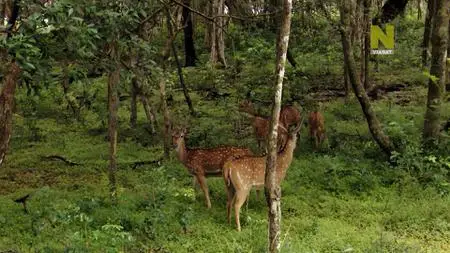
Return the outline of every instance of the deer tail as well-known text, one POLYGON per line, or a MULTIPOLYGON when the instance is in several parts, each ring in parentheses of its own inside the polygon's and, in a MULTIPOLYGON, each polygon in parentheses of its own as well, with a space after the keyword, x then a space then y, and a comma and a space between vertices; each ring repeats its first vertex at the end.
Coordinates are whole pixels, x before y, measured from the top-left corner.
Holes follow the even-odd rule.
POLYGON ((230 186, 231 182, 230 178, 231 176, 231 168, 230 164, 232 160, 231 158, 230 160, 229 160, 224 164, 223 171, 223 175, 226 186, 230 186))

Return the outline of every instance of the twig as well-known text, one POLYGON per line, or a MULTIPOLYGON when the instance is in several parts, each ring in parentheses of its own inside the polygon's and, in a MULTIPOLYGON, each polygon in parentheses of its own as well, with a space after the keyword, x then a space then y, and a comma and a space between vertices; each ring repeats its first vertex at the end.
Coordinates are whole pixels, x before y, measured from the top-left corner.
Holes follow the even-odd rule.
POLYGON ((75 162, 69 160, 59 155, 50 155, 46 156, 42 156, 42 159, 51 160, 58 160, 62 161, 70 166, 82 165, 82 164, 75 162))

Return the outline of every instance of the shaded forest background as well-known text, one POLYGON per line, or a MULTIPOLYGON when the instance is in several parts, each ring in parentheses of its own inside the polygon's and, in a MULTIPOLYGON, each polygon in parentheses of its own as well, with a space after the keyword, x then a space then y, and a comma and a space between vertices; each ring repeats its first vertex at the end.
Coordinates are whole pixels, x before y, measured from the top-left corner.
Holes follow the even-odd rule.
MULTIPOLYGON (((252 194, 248 206, 241 214, 242 232, 238 233, 226 221, 226 195, 222 178, 208 179, 213 209, 205 210, 202 193, 192 187, 192 179, 173 153, 170 137, 171 129, 177 126, 188 126, 187 146, 206 148, 227 145, 247 147, 260 154, 251 125, 251 116, 239 111, 239 104, 246 99, 254 104, 258 115, 270 116, 275 80, 276 39, 281 1, 177 1, 50 1, 1 1, 0 75, 0 251, 23 252, 259 252, 264 251, 267 225, 266 202, 252 194)), ((450 113, 446 57, 448 34, 448 13, 439 15, 437 10, 445 9, 446 1, 302 1, 293 1, 291 32, 282 101, 306 112, 318 110, 324 114, 328 139, 320 150, 313 149, 306 128, 301 132, 293 162, 282 185, 282 252, 445 252, 450 250, 449 180, 450 154, 448 133, 450 113), (367 26, 389 22, 395 25, 395 49, 393 55, 368 55, 367 26), (345 37, 354 56, 344 57, 345 37), (376 118, 380 128, 367 127, 372 117, 376 118), (366 101, 359 100, 358 89, 368 97, 366 101)))

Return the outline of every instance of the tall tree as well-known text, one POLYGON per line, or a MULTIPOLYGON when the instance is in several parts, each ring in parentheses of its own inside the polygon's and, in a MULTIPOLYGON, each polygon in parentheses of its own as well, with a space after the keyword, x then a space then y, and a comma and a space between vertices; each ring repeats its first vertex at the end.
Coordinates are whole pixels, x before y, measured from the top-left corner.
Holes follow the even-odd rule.
POLYGON ((108 104, 109 118, 108 123, 109 149, 109 174, 110 196, 113 202, 116 202, 117 198, 116 176, 115 176, 117 168, 117 146, 118 110, 119 103, 118 94, 118 87, 120 80, 120 67, 119 60, 120 54, 118 51, 117 41, 112 41, 109 47, 110 57, 113 61, 113 65, 108 76, 108 104))
POLYGON ((185 100, 188 106, 191 115, 195 115, 195 111, 189 94, 184 80, 181 64, 178 58, 177 52, 175 44, 175 36, 173 26, 171 22, 170 15, 170 13, 169 12, 166 14, 170 16, 167 17, 168 19, 168 24, 167 22, 169 36, 173 38, 171 41, 171 47, 173 55, 174 56, 177 68, 177 72, 179 77, 180 85, 183 91, 184 97, 185 95, 185 100))
MULTIPOLYGON (((6 49, 0 48, 0 63, 4 66, 6 65, 3 85, 0 85, 1 90, 0 93, 0 167, 3 162, 7 152, 12 132, 12 122, 14 103, 14 99, 17 83, 22 72, 21 68, 15 60, 8 62, 10 58, 6 49)), ((12 33, 19 15, 20 6, 19 5, 19 0, 14 0, 5 2, 3 8, 4 17, 7 17, 7 31, 6 29, 7 36, 6 40, 8 40, 12 37, 12 33), (10 6, 12 2, 12 7, 10 6)), ((5 22, 3 18, 1 22, 5 22)))
POLYGON ((211 32, 210 37, 210 58, 211 62, 215 65, 220 64, 226 67, 227 65, 225 57, 225 49, 224 34, 223 30, 225 25, 224 18, 224 0, 212 0, 211 9, 211 16, 213 17, 213 21, 212 26, 210 32, 211 32))
POLYGON ((425 116, 423 135, 424 141, 427 144, 432 143, 438 139, 440 131, 440 125, 441 107, 444 93, 445 93, 447 55, 448 37, 450 0, 436 0, 435 11, 436 14, 432 32, 432 52, 430 73, 431 77, 429 81, 428 88, 427 106, 425 116))
POLYGON ((340 31, 343 45, 344 59, 348 67, 349 79, 355 94, 360 104, 367 121, 369 129, 375 141, 389 157, 394 149, 394 147, 388 136, 382 131, 381 125, 372 107, 369 99, 364 88, 358 78, 356 71, 356 65, 352 46, 350 40, 350 10, 348 1, 342 0, 340 5, 341 27, 340 31))
POLYGON ((14 96, 17 83, 21 73, 21 69, 16 62, 9 63, 8 71, 4 79, 3 89, 1 90, 0 97, 0 167, 3 162, 7 152, 12 132, 12 119, 14 104, 14 96))
POLYGON ((135 128, 137 124, 137 99, 139 94, 139 90, 137 77, 133 77, 131 81, 131 90, 130 109, 130 126, 131 128, 135 128))
POLYGON ((362 82, 365 89, 368 90, 370 87, 370 81, 369 77, 370 71, 369 65, 370 61, 370 35, 371 23, 370 14, 371 4, 371 0, 364 0, 363 3, 363 34, 362 53, 361 66, 362 82))
POLYGON ((276 64, 276 83, 274 88, 275 92, 273 104, 268 153, 266 165, 265 182, 265 192, 267 203, 269 208, 268 215, 269 225, 268 244, 269 252, 279 252, 281 247, 280 237, 281 233, 281 188, 276 179, 277 142, 277 131, 279 122, 278 121, 280 113, 283 83, 290 31, 291 19, 292 0, 283 0, 283 9, 281 22, 281 26, 278 33, 277 41, 276 64))
POLYGON ((437 0, 428 0, 426 17, 425 22, 424 32, 422 44, 422 66, 427 68, 429 61, 428 57, 430 53, 431 38, 433 26, 433 22, 436 12, 435 14, 436 7, 435 9, 436 1, 437 0))
POLYGON ((196 65, 196 61, 197 59, 194 42, 194 38, 193 36, 194 30, 191 13, 188 7, 190 7, 191 0, 185 0, 183 1, 184 5, 182 11, 182 19, 184 35, 185 60, 185 67, 194 66, 196 65))

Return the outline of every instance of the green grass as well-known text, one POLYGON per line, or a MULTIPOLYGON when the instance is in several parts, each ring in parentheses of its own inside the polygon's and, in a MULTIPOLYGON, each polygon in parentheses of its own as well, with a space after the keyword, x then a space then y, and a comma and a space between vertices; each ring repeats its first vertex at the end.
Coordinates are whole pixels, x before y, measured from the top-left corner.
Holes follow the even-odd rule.
MULTIPOLYGON (((13 250, 22 252, 263 252, 266 246, 267 224, 267 210, 263 198, 257 200, 253 192, 247 211, 244 207, 241 216, 243 231, 238 234, 233 225, 227 225, 225 208, 226 198, 222 178, 208 179, 213 207, 209 211, 205 208, 203 194, 192 189, 192 181, 185 168, 173 157, 161 165, 147 165, 132 169, 132 162, 159 159, 162 151, 157 137, 151 136, 143 130, 146 121, 143 111, 139 110, 139 128, 131 131, 127 125, 128 106, 121 106, 118 154, 118 204, 113 206, 108 197, 108 147, 105 130, 98 123, 98 114, 86 111, 84 125, 69 119, 59 121, 55 115, 65 115, 64 105, 46 106, 35 118, 15 116, 15 132, 6 161, 0 173, 0 251, 13 250), (60 161, 44 161, 41 156, 57 154, 83 165, 71 167, 60 161), (28 193, 32 194, 28 204, 28 215, 13 200, 28 193)), ((432 185, 422 185, 409 173, 388 165, 370 136, 356 100, 348 103, 338 100, 324 105, 330 148, 316 154, 312 150, 304 129, 293 161, 283 186, 282 213, 282 252, 450 252, 450 195, 440 192, 432 185)), ((194 104, 202 117, 190 120, 189 146, 212 146, 222 144, 235 144, 256 148, 247 119, 234 112, 235 102, 233 98, 219 103, 200 101, 200 96, 194 96, 194 104)), ((417 143, 424 111, 423 101, 424 89, 410 91, 418 95, 413 102, 402 106, 395 104, 395 98, 375 102, 374 106, 388 133, 396 140, 407 138, 406 146, 417 143)), ((178 109, 173 115, 175 122, 181 122, 187 110, 183 104, 182 97, 177 95, 174 99, 178 109)), ((53 97, 44 95, 40 104, 48 105, 53 97)), ((445 103, 443 112, 448 115, 450 107, 445 103)))

